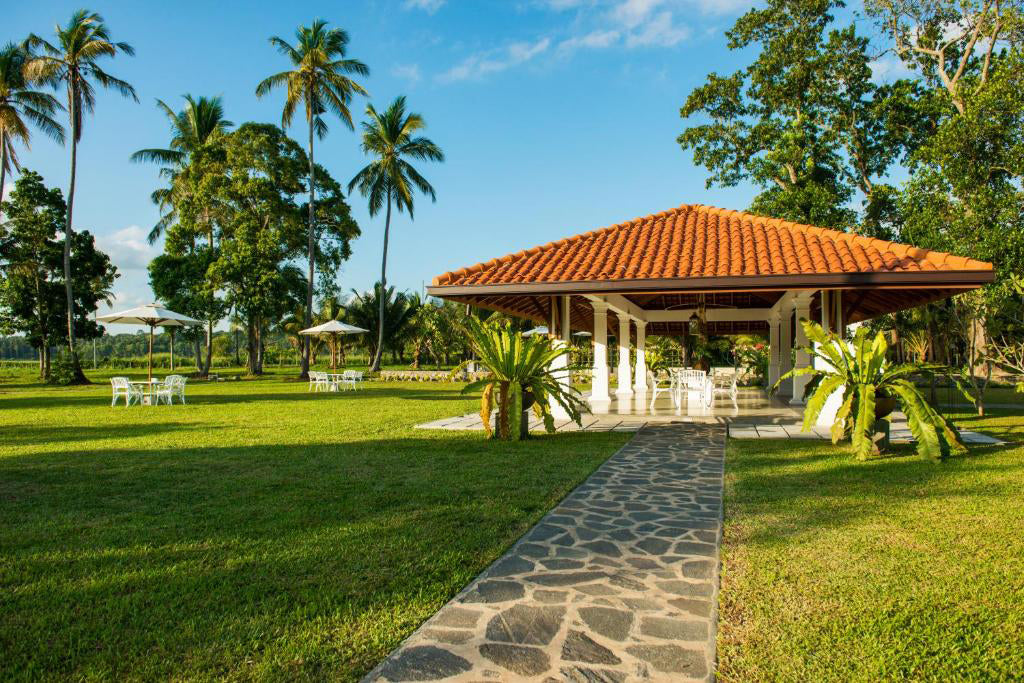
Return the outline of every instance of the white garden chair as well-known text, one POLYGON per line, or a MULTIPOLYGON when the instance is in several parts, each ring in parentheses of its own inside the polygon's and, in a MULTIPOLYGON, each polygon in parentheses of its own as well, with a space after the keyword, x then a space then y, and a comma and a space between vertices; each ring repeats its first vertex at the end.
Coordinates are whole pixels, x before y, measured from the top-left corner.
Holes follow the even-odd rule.
POLYGON ((648 383, 652 391, 651 406, 652 410, 659 394, 665 393, 669 394, 674 406, 678 405, 674 388, 675 384, 674 378, 671 374, 667 377, 658 377, 653 371, 648 371, 648 383))
POLYGON ((688 369, 680 369, 675 372, 676 388, 676 393, 679 398, 677 402, 681 402, 681 394, 687 393, 687 400, 697 397, 707 402, 711 395, 708 387, 707 374, 704 370, 688 369))
POLYGON ((342 374, 339 384, 340 388, 355 390, 357 385, 357 372, 352 370, 345 370, 342 374))
POLYGON ((185 393, 186 377, 179 375, 170 375, 165 378, 164 385, 158 388, 157 393, 157 404, 163 398, 169 405, 173 403, 173 398, 178 398, 182 404, 185 404, 185 393))
POLYGON ((735 408, 739 408, 737 400, 738 394, 738 385, 739 373, 735 371, 731 373, 716 370, 713 375, 712 384, 712 391, 713 397, 724 396, 730 398, 735 408))
POLYGON ((139 388, 131 384, 127 377, 111 377, 112 393, 112 407, 115 406, 118 399, 123 397, 127 408, 134 402, 141 402, 143 394, 139 388))

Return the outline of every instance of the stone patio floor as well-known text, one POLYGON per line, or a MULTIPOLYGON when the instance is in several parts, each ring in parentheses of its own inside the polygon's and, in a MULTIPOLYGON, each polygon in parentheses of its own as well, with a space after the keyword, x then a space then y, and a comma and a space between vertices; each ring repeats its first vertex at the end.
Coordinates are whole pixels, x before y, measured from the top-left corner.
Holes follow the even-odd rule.
MULTIPOLYGON (((724 425, 729 437, 747 439, 797 439, 830 440, 831 436, 828 427, 814 427, 810 432, 802 432, 802 423, 790 421, 764 422, 745 422, 743 418, 705 417, 697 416, 672 418, 667 422, 665 418, 649 419, 642 416, 602 415, 589 415, 583 415, 582 426, 568 420, 558 420, 555 424, 557 431, 637 431, 646 425, 673 424, 681 422, 719 424, 724 425)), ((445 418, 415 426, 421 429, 465 430, 483 430, 482 423, 478 414, 467 415, 445 418)), ((897 413, 891 423, 890 440, 894 443, 910 443, 913 438, 904 417, 897 413)), ((961 430, 961 439, 967 444, 997 445, 1005 443, 988 435, 968 430, 961 430)), ((543 431, 543 423, 532 416, 529 427, 533 431, 543 431)))
POLYGON ((712 681, 714 674, 725 427, 715 424, 684 423, 646 427, 599 468, 507 552, 414 633, 365 678, 364 682, 399 681, 556 681, 621 683, 627 681, 712 681))

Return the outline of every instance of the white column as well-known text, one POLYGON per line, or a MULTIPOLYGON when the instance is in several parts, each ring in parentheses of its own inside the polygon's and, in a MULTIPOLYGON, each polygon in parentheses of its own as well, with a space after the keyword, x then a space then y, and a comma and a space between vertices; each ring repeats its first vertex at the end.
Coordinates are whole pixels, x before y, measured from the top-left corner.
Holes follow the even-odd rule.
MULTIPOLYGON (((549 336, 553 338, 553 343, 556 348, 568 348, 570 337, 570 320, 569 297, 563 295, 556 298, 552 296, 552 302, 558 301, 558 316, 554 311, 554 305, 550 319, 549 336), (556 321, 558 325, 557 333, 555 325, 556 321)), ((552 369, 558 382, 566 388, 571 387, 571 374, 568 369, 569 359, 566 354, 552 361, 552 369)), ((554 399, 549 399, 549 405, 553 416, 559 418, 569 418, 566 412, 554 399)))
POLYGON ((618 345, 618 387, 616 391, 616 396, 632 396, 633 392, 632 385, 632 377, 630 361, 630 318, 619 312, 618 317, 619 322, 618 345))
MULTIPOLYGON (((779 368, 780 376, 788 372, 792 367, 792 305, 790 302, 785 302, 781 307, 780 315, 779 368)), ((792 381, 787 379, 780 386, 779 393, 787 395, 791 393, 792 381)))
POLYGON ((769 350, 770 354, 767 380, 769 389, 774 386, 781 374, 780 369, 781 350, 780 347, 780 325, 781 327, 779 312, 774 312, 768 320, 769 328, 769 350))
POLYGON ((646 321, 635 320, 637 338, 636 345, 635 378, 634 389, 639 393, 644 393, 648 390, 647 377, 647 370, 645 354, 646 321))
MULTIPOLYGON (((801 295, 796 301, 795 314, 795 327, 796 333, 795 346, 800 347, 807 347, 808 341, 801 320, 810 320, 810 296, 801 295)), ((796 405, 803 405, 804 401, 803 396, 805 387, 811 379, 810 375, 794 376, 792 383, 793 388, 790 403, 796 405)), ((796 356, 795 368, 804 368, 811 365, 811 356, 805 350, 797 349, 796 356)))
POLYGON ((592 387, 590 399, 592 404, 596 402, 606 404, 610 401, 609 390, 607 356, 607 316, 608 306, 606 302, 600 301, 592 301, 594 323, 593 338, 594 349, 592 387))

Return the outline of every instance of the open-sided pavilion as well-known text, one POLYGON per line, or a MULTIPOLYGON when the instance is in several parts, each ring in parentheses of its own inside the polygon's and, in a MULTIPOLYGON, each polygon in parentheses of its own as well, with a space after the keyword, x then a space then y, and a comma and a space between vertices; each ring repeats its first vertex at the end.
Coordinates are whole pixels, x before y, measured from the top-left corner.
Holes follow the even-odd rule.
MULTIPOLYGON (((709 335, 763 333, 770 339, 769 383, 773 383, 793 365, 808 366, 810 355, 793 349, 807 344, 799 319, 812 319, 831 329, 946 298, 993 281, 991 263, 837 231, 701 205, 683 206, 560 240, 440 275, 427 290, 432 295, 518 316, 546 325, 551 335, 568 342, 573 331, 592 331, 594 347, 593 383, 590 399, 593 412, 605 412, 613 400, 609 392, 608 331, 617 337, 619 358, 616 396, 620 401, 647 390, 645 339, 647 335, 682 335, 699 309, 703 309, 709 335), (635 365, 630 362, 630 344, 635 344, 635 365)), ((798 377, 780 392, 799 405, 808 377, 798 377)))

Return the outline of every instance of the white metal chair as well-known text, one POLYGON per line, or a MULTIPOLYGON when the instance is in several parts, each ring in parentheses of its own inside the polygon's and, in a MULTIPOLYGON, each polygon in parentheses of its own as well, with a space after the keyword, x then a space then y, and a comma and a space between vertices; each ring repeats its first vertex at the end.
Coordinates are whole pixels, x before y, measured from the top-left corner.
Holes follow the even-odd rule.
POLYGON ((157 402, 159 403, 160 399, 165 398, 168 404, 172 404, 175 397, 179 399, 182 404, 185 404, 185 387, 187 379, 183 376, 179 375, 170 375, 165 378, 164 385, 157 390, 157 402))
POLYGON ((674 377, 671 374, 666 377, 658 377, 653 371, 648 371, 648 383, 652 391, 651 406, 652 410, 659 394, 664 393, 668 393, 673 402, 673 405, 677 405, 676 397, 674 389, 675 383, 674 377))
POLYGON ((331 391, 331 383, 327 373, 310 371, 309 374, 311 387, 315 391, 331 391))
POLYGON ((676 393, 679 398, 677 402, 681 402, 681 395, 686 392, 688 400, 697 397, 705 400, 705 403, 710 395, 707 385, 707 374, 704 370, 688 369, 683 369, 677 370, 675 374, 676 384, 676 393))
POLYGON ((130 383, 127 377, 111 377, 112 393, 112 407, 115 406, 118 399, 124 397, 126 407, 131 405, 134 402, 141 402, 142 398, 142 391, 138 388, 130 383))
POLYGON ((339 383, 339 388, 355 390, 357 386, 357 372, 352 370, 345 370, 342 374, 339 383))
POLYGON ((713 374, 712 385, 712 393, 713 397, 721 395, 726 396, 730 398, 735 408, 739 408, 737 403, 739 373, 735 371, 731 373, 717 371, 713 374))

